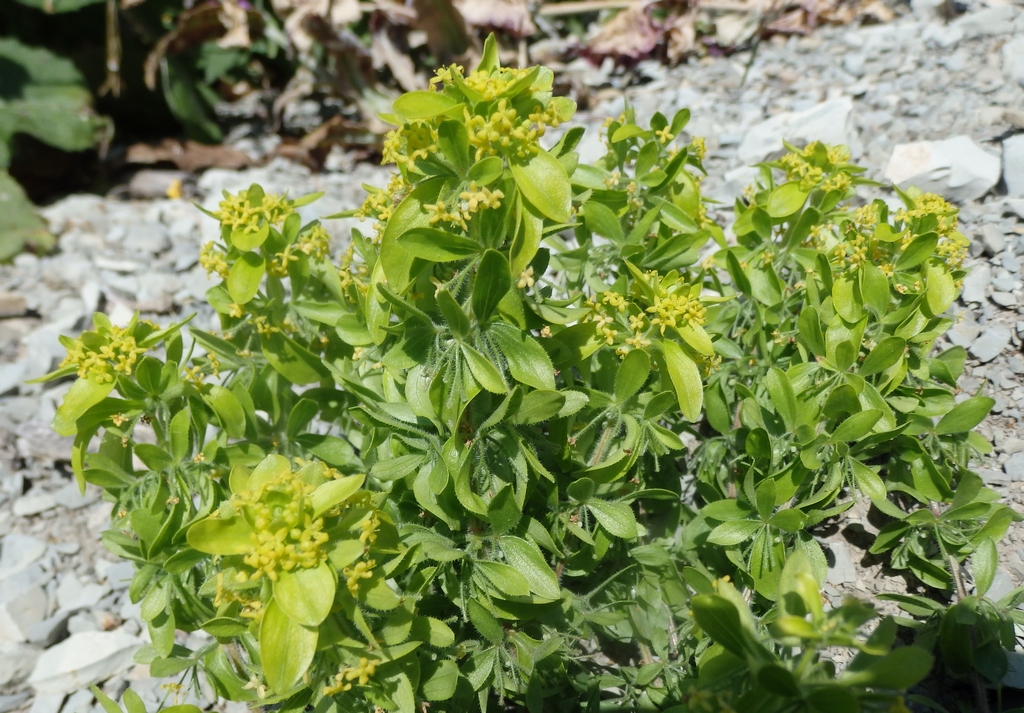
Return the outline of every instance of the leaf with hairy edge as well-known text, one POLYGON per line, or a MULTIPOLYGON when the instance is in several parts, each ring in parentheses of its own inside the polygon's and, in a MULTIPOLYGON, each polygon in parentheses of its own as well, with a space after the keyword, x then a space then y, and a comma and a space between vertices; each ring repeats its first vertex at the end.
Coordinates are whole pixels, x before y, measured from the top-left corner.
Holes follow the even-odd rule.
POLYGON ((474 281, 471 301, 473 311, 479 323, 484 324, 490 318, 500 301, 511 288, 512 280, 508 261, 502 254, 495 250, 487 250, 480 261, 474 281))
POLYGON ((559 599, 561 594, 557 579, 554 572, 545 560, 539 549, 534 545, 521 538, 512 536, 501 536, 499 542, 507 563, 513 567, 525 577, 533 594, 553 601, 559 599))
POLYGON ((512 376, 516 381, 541 390, 555 390, 554 367, 547 353, 533 337, 505 323, 495 323, 489 330, 506 361, 512 376))
POLYGON ((991 410, 995 403, 993 398, 982 396, 976 396, 961 402, 941 418, 934 431, 940 435, 959 433, 970 431, 980 423, 991 410))

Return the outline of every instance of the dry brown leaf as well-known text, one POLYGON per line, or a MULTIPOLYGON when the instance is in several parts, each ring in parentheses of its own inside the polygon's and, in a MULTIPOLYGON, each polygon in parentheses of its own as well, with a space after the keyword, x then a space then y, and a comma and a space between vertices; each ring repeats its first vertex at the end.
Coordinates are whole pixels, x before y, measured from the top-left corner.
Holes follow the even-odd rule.
POLYGON ((649 4, 639 1, 621 11, 603 25, 594 37, 587 42, 585 53, 596 59, 610 57, 626 61, 635 61, 648 56, 655 50, 662 36, 662 30, 651 17, 649 4))
POLYGON ((471 26, 487 30, 498 30, 519 38, 529 37, 538 31, 531 16, 531 10, 528 0, 457 0, 455 4, 467 23, 471 26))
POLYGON ((692 8, 669 18, 665 25, 666 49, 669 62, 674 65, 680 62, 683 58, 694 50, 696 46, 696 8, 692 8))
POLYGON ((466 22, 459 10, 453 5, 452 0, 412 0, 412 5, 417 14, 413 26, 426 34, 427 44, 431 52, 440 64, 446 64, 467 51, 471 45, 469 33, 466 22))
POLYGON ((315 16, 327 22, 336 30, 344 29, 361 18, 362 11, 357 0, 274 0, 273 5, 276 15, 285 18, 284 29, 292 44, 300 54, 308 54, 314 43, 314 39, 307 30, 307 21, 310 17, 315 16))
POLYGON ((167 138, 157 143, 135 143, 128 148, 126 159, 128 163, 147 165, 163 163, 172 163, 180 169, 189 172, 215 167, 220 168, 239 169, 252 164, 250 157, 242 151, 223 145, 207 145, 188 140, 183 141, 167 138))
POLYGON ((217 44, 223 48, 241 47, 247 49, 251 44, 248 19, 246 10, 240 6, 236 0, 223 0, 219 15, 220 22, 226 29, 225 34, 217 40, 217 44))
POLYGON ((421 77, 417 75, 415 66, 408 54, 399 50, 392 41, 383 22, 381 26, 375 29, 372 34, 373 40, 370 48, 374 66, 377 69, 387 67, 398 84, 406 91, 416 91, 424 88, 425 83, 421 77))
POLYGON ((338 114, 296 142, 286 141, 276 149, 275 154, 301 163, 314 170, 320 170, 332 147, 337 146, 350 151, 369 154, 379 150, 379 136, 368 130, 367 125, 363 122, 353 122, 338 114))
MULTIPOLYGON (((144 66, 144 78, 147 86, 152 90, 156 89, 160 64, 165 56, 173 55, 222 37, 230 30, 225 25, 222 18, 222 4, 213 0, 196 5, 180 14, 173 29, 161 38, 147 57, 144 66)), ((263 28, 263 16, 253 9, 243 9, 246 14, 246 30, 249 35, 261 33, 263 28)))

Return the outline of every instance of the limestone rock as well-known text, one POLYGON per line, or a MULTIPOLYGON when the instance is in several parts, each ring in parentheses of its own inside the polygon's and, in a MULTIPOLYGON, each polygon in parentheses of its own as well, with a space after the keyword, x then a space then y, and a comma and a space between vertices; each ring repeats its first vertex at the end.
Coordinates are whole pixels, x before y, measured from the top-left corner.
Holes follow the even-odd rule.
POLYGON ((770 153, 783 149, 783 139, 792 143, 802 143, 817 140, 830 144, 851 144, 851 133, 849 127, 849 118, 853 105, 852 98, 844 96, 823 102, 805 111, 780 113, 753 127, 745 134, 737 150, 737 156, 743 163, 754 163, 765 160, 770 153))
POLYGON ((885 172, 886 179, 902 188, 916 186, 923 191, 935 192, 957 202, 977 199, 986 194, 999 180, 1001 169, 999 157, 988 152, 968 137, 961 135, 946 140, 903 144, 896 144, 885 172))
POLYGON ((45 651, 40 657, 29 680, 38 694, 61 694, 74 692, 91 684, 99 682, 127 669, 131 666, 134 653, 142 644, 142 640, 121 630, 108 632, 93 631, 76 633, 61 643, 45 651))

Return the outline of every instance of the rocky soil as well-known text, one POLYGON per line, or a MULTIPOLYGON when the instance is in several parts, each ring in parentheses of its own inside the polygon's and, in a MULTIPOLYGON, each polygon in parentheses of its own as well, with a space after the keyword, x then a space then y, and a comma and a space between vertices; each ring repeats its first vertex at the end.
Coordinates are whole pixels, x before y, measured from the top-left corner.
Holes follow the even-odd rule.
MULTIPOLYGON (((947 23, 939 14, 944 4, 921 0, 894 23, 868 27, 825 28, 805 37, 772 40, 751 53, 699 60, 674 69, 643 62, 630 74, 632 88, 622 90, 625 78, 577 61, 559 70, 590 92, 589 110, 582 118, 594 126, 581 147, 584 161, 601 153, 596 129, 605 117, 619 115, 624 94, 642 116, 689 107, 694 115, 687 131, 708 139, 706 194, 723 201, 717 217, 728 223, 731 200, 752 177, 748 166, 783 148, 780 140, 846 143, 871 176, 940 192, 960 203, 963 230, 971 239, 971 269, 948 341, 965 347, 972 356, 963 384, 964 396, 981 391, 997 399, 993 415, 980 426, 995 451, 977 467, 985 480, 1024 513, 1024 353, 1024 6, 992 0, 947 23)), ((155 679, 131 658, 147 636, 126 593, 132 566, 103 551, 98 535, 108 524, 109 508, 94 488, 79 496, 69 472, 70 439, 54 436, 48 425, 67 385, 25 385, 49 370, 65 355, 57 336, 78 333, 97 309, 124 323, 136 309, 160 323, 197 310, 196 325, 212 326, 212 314, 202 303, 209 284, 197 261, 200 245, 216 233, 216 225, 185 200, 153 199, 168 177, 148 171, 112 197, 71 195, 43 211, 60 240, 58 253, 47 256, 21 255, 0 272, 0 713, 100 713, 86 684, 98 683, 115 698, 129 683, 150 706, 189 701, 211 708, 215 703, 208 690, 198 697, 155 679)), ((320 175, 277 159, 260 168, 241 171, 210 170, 187 186, 196 200, 213 208, 222 189, 238 190, 258 181, 270 192, 326 192, 322 201, 303 209, 311 217, 357 206, 362 198, 361 182, 383 183, 387 172, 338 154, 320 175)), ((834 602, 851 593, 864 597, 905 588, 904 580, 885 576, 866 552, 876 527, 856 511, 845 529, 831 536, 827 596, 834 602)), ((1024 581, 1024 527, 1015 526, 1000 548, 1001 565, 990 595, 1002 594, 1024 581)), ((328 227, 341 243, 347 226, 336 220, 328 227)), ((1024 689, 1024 668, 1006 682, 1024 689)), ((246 139, 241 146, 258 154, 261 142, 246 139)))

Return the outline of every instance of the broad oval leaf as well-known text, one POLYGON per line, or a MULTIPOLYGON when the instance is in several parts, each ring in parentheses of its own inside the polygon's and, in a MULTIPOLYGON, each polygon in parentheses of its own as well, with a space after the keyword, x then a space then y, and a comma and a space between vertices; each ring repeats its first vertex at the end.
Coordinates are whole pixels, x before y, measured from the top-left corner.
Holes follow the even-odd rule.
POLYGON ((808 193, 800 188, 797 182, 788 182, 777 187, 773 190, 768 199, 767 208, 768 215, 773 218, 783 218, 794 214, 801 208, 808 197, 808 193))
POLYGON ((980 423, 991 410, 995 403, 994 399, 984 396, 977 396, 968 399, 958 404, 940 419, 935 428, 935 432, 940 435, 959 433, 970 431, 980 423))
POLYGON ((265 609, 259 633, 261 659, 267 687, 277 694, 285 694, 298 684, 308 669, 315 654, 318 638, 318 630, 300 624, 289 617, 273 597, 265 609))
POLYGON ((559 161, 544 149, 538 149, 538 153, 526 160, 516 160, 511 163, 511 170, 517 186, 523 195, 541 214, 557 223, 568 223, 570 218, 572 191, 569 178, 559 161))
POLYGON ((636 393, 646 383, 651 371, 650 359, 645 351, 637 349, 629 352, 620 364, 615 379, 615 398, 618 403, 623 403, 636 393))
POLYGON ((662 341, 661 345, 668 373, 676 394, 680 409, 686 419, 694 423, 698 420, 703 403, 703 386, 698 368, 694 362, 683 350, 678 344, 670 341, 662 341))
POLYGON ((359 490, 365 479, 365 475, 361 474, 354 475, 331 480, 317 487, 310 497, 310 502, 313 507, 313 517, 316 518, 332 508, 344 502, 359 490))
POLYGON ((193 524, 189 527, 186 538, 191 547, 201 552, 217 555, 229 555, 248 554, 252 549, 252 528, 241 515, 226 519, 209 517, 193 524))
POLYGON ((405 93, 394 101, 393 108, 394 112, 411 121, 426 119, 430 119, 453 109, 462 103, 456 99, 443 93, 431 91, 416 91, 405 93))
POLYGON ((326 619, 329 614, 334 601, 337 579, 327 562, 323 562, 312 568, 298 567, 291 570, 279 572, 277 579, 273 584, 274 600, 289 618, 302 625, 316 627, 326 619))
POLYGON ((239 257, 231 268, 227 280, 227 288, 232 300, 237 304, 244 305, 253 299, 257 293, 266 271, 266 263, 263 257, 256 253, 246 252, 239 257))
POLYGON ((434 228, 418 227, 407 231, 398 237, 397 244, 407 252, 414 256, 433 262, 447 262, 465 259, 481 251, 482 247, 479 243, 469 238, 434 228))
POLYGON ((512 536, 503 536, 499 538, 499 543, 505 556, 506 562, 522 574, 529 584, 530 591, 536 596, 552 600, 560 599, 561 593, 560 588, 555 574, 544 558, 540 551, 536 546, 521 538, 512 536))
POLYGON ((899 361, 903 355, 907 344, 905 339, 898 337, 886 337, 879 342, 869 353, 862 364, 860 370, 861 376, 869 376, 883 371, 899 361))
POLYGON ((614 536, 630 540, 638 537, 637 520, 632 510, 626 503, 597 500, 588 500, 587 506, 602 527, 614 536))
POLYGON ((97 404, 109 395, 113 389, 114 383, 102 383, 89 378, 79 378, 71 387, 65 395, 61 405, 57 410, 53 420, 52 427, 57 434, 63 436, 75 435, 78 431, 77 424, 78 419, 93 406, 97 404))

